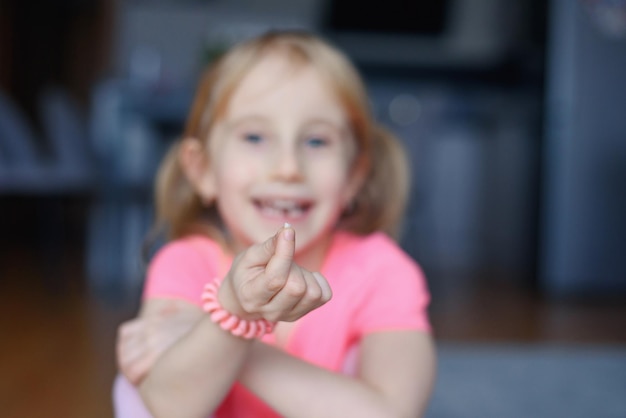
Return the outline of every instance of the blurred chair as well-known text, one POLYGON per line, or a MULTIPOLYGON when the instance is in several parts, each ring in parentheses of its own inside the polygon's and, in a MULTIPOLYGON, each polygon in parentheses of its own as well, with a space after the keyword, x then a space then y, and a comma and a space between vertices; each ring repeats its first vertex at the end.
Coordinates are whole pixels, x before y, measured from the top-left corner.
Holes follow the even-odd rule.
POLYGON ((36 135, 24 114, 7 95, 0 91, 0 193, 14 191, 24 188, 32 188, 41 168, 36 147, 36 135))
POLYGON ((46 138, 50 143, 53 150, 53 159, 50 169, 53 174, 56 187, 66 190, 73 189, 85 189, 91 185, 95 174, 93 168, 93 157, 87 132, 85 116, 80 114, 79 107, 63 89, 58 87, 50 87, 42 92, 39 102, 39 110, 46 138))
POLYGON ((81 127, 83 121, 75 105, 67 94, 60 88, 50 88, 40 96, 39 109, 42 126, 42 139, 37 134, 24 114, 7 95, 0 92, 0 193, 37 194, 65 193, 88 190, 92 183, 94 173, 88 138, 85 129, 81 127), (50 155, 45 155, 37 149, 36 144, 45 140, 50 144, 50 155))

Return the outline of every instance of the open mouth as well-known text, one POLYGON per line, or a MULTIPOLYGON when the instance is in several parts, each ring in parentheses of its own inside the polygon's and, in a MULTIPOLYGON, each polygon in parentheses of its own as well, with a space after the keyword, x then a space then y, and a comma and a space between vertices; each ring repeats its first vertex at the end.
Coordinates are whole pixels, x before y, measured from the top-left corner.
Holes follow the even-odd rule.
POLYGON ((293 220, 297 220, 305 216, 312 206, 312 202, 300 200, 284 199, 255 199, 254 204, 263 216, 270 218, 277 218, 293 220))

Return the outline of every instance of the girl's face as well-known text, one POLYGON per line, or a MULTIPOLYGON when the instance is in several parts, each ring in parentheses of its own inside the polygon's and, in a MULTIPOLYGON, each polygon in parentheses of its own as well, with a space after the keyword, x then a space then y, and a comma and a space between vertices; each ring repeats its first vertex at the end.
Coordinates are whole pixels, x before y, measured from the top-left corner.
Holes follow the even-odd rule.
POLYGON ((280 56, 268 56, 256 65, 242 81, 232 97, 226 114, 212 129, 209 139, 210 161, 209 168, 216 193, 216 203, 220 214, 232 236, 236 251, 269 238, 287 221, 296 229, 296 253, 324 250, 343 209, 355 195, 358 184, 351 177, 351 166, 356 148, 344 110, 332 92, 312 66, 294 66, 280 56))

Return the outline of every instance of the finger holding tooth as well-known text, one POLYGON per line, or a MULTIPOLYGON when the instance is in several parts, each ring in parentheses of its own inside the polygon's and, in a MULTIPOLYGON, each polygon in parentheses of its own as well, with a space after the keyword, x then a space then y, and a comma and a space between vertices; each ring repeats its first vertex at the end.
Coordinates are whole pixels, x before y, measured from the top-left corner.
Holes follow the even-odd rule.
POLYGON ((264 318, 270 321, 294 321, 329 301, 332 296, 332 292, 328 283, 321 274, 308 271, 294 262, 295 248, 295 231, 290 224, 286 223, 274 236, 262 243, 252 246, 235 258, 218 296, 224 308, 244 319, 255 319, 264 318))

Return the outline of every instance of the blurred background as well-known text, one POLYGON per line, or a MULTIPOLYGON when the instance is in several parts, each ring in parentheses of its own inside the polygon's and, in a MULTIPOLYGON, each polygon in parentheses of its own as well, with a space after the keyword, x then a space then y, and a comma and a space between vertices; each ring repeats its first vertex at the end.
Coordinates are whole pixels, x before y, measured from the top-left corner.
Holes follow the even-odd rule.
POLYGON ((401 244, 425 269, 432 294, 431 318, 440 348, 440 376, 428 416, 601 416, 626 417, 626 157, 626 0, 444 0, 432 2, 353 0, 56 0, 0 0, 0 336, 0 403, 3 417, 111 417, 110 386, 115 373, 114 346, 116 325, 136 314, 144 267, 141 247, 151 222, 152 179, 163 152, 180 133, 200 70, 230 44, 273 28, 304 28, 317 32, 347 52, 365 77, 377 119, 401 136, 413 166, 413 186, 401 244))

